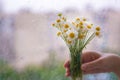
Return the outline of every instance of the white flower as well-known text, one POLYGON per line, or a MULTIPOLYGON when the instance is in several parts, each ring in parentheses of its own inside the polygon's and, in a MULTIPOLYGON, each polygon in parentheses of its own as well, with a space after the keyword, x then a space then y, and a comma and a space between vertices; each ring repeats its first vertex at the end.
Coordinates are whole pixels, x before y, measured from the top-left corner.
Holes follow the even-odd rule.
POLYGON ((75 21, 76 24, 79 24, 81 20, 80 19, 78 16, 75 21))
POLYGON ((67 40, 67 44, 69 45, 73 44, 73 41, 69 40, 67 40))
POLYGON ((71 28, 71 24, 67 22, 63 24, 63 30, 69 30, 71 28))
POLYGON ((56 24, 55 24, 57 28, 62 27, 64 26, 62 25, 66 23, 62 20, 61 19, 57 19, 56 22, 56 24))
POLYGON ((93 26, 93 24, 89 22, 85 22, 84 25, 87 29, 91 29, 93 26))
POLYGON ((66 33, 67 35, 67 39, 70 40, 75 40, 78 36, 78 32, 73 29, 70 30, 69 29, 66 33))
POLYGON ((57 36, 61 36, 62 33, 59 31, 58 33, 57 31, 57 36))
POLYGON ((74 21, 76 22, 72 22, 75 30, 78 31, 82 30, 84 27, 84 21, 80 21, 78 17, 78 20, 74 21))

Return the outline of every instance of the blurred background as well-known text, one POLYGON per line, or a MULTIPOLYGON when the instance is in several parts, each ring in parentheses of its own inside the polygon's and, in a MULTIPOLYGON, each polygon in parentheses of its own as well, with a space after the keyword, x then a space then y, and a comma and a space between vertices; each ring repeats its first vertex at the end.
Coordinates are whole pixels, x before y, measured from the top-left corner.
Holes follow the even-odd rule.
MULTIPOLYGON (((87 47, 86 50, 95 50, 103 52, 112 52, 116 54, 120 54, 120 38, 119 34, 120 30, 120 0, 0 0, 0 80, 70 80, 64 76, 65 71, 63 67, 64 61, 69 58, 69 51, 65 44, 61 39, 56 36, 56 29, 52 28, 51 25, 56 19, 58 13, 63 13, 66 17, 70 18, 81 17, 85 17, 92 22, 97 25, 100 25, 102 29, 102 36, 100 39, 96 39, 91 42, 87 47)), ((86 76, 85 80, 117 80, 116 76, 112 73, 108 74, 90 75, 86 75, 86 76)))

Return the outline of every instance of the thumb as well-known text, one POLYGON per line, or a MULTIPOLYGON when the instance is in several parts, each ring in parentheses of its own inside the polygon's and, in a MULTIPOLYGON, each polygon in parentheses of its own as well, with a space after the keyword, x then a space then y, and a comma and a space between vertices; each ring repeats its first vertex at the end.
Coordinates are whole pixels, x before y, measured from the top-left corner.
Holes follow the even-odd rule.
POLYGON ((86 70, 90 70, 95 68, 99 68, 102 64, 104 62, 100 59, 96 59, 98 60, 95 60, 91 62, 86 63, 81 66, 81 68, 83 71, 86 70))

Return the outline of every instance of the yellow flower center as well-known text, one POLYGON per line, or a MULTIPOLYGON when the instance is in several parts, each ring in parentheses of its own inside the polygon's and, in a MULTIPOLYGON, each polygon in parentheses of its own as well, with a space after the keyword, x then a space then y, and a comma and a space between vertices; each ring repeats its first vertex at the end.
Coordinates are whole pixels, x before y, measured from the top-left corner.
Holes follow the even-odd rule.
POLYGON ((64 17, 61 18, 65 21, 66 21, 66 18, 64 17))
POLYGON ((61 32, 59 32, 58 31, 57 36, 60 36, 61 34, 61 32))
POLYGON ((75 35, 72 31, 69 35, 70 38, 74 38, 75 36, 75 35))
POLYGON ((85 27, 81 25, 80 24, 80 29, 83 29, 85 27))
POLYGON ((59 19, 55 21, 58 23, 62 21, 59 19))
POLYGON ((64 30, 64 32, 67 32, 69 30, 64 30))
POLYGON ((100 31, 100 27, 96 27, 96 31, 100 31))
POLYGON ((86 21, 88 19, 84 18, 83 17, 83 21, 86 21))
POLYGON ((79 24, 82 25, 83 25, 83 24, 82 20, 79 24))
POLYGON ((91 25, 87 25, 87 28, 90 29, 91 29, 92 26, 91 25))
POLYGON ((97 31, 95 34, 97 36, 101 35, 99 34, 101 33, 97 31))
POLYGON ((64 28, 69 28, 69 26, 70 25, 66 24, 65 23, 64 28))
POLYGON ((93 26, 93 24, 90 25, 93 26))
POLYGON ((69 40, 68 39, 67 43, 70 44, 73 42, 69 40))
POLYGON ((60 13, 57 15, 61 17, 63 15, 60 13))
POLYGON ((76 28, 80 27, 79 26, 79 24, 76 24, 76 28))
POLYGON ((54 22, 52 25, 53 26, 55 26, 54 22))
POLYGON ((82 35, 81 33, 78 38, 81 39, 85 38, 84 37, 83 33, 82 35))
POLYGON ((77 21, 80 21, 80 18, 76 18, 77 21))

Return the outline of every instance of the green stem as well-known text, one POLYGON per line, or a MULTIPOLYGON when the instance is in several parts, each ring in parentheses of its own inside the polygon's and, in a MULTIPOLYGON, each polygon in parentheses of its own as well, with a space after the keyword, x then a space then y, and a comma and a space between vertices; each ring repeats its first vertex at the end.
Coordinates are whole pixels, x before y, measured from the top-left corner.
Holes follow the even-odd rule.
POLYGON ((81 56, 82 52, 78 52, 74 54, 76 54, 75 56, 72 52, 71 55, 71 59, 70 68, 72 80, 76 80, 77 78, 81 78, 79 79, 82 80, 82 72, 81 67, 82 63, 81 56))

